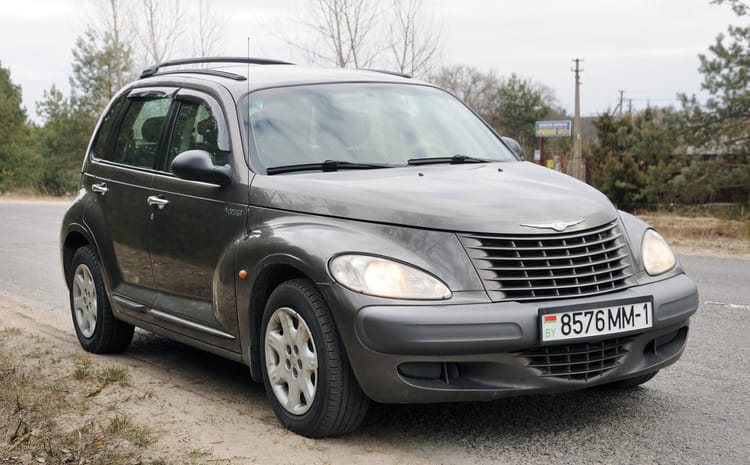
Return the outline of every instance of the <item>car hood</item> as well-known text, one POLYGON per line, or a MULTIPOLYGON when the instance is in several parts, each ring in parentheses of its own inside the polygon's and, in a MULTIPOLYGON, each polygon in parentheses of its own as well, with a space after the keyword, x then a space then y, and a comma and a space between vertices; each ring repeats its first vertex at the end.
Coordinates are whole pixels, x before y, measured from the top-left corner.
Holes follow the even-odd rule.
POLYGON ((555 232, 550 228, 533 228, 521 224, 549 225, 555 223, 581 222, 569 227, 568 231, 582 230, 615 220, 617 211, 605 196, 590 186, 564 174, 527 162, 504 162, 473 164, 442 164, 366 170, 344 170, 333 172, 304 172, 275 176, 258 175, 252 180, 251 205, 296 212, 415 227, 453 231, 493 233, 524 233, 555 232))

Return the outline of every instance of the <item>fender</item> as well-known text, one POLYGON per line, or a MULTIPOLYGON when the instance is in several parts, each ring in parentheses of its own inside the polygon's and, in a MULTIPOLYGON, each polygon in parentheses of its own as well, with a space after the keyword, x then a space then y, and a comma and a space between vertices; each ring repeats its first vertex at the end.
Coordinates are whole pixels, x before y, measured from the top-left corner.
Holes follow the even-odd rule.
MULTIPOLYGON (((424 270, 441 279, 454 291, 468 291, 485 293, 482 283, 454 233, 434 231, 283 211, 250 206, 249 213, 251 226, 249 234, 237 245, 236 271, 247 270, 247 279, 240 279, 235 272, 240 340, 242 344, 243 359, 252 367, 255 360, 260 332, 259 324, 267 296, 280 282, 297 277, 305 277, 315 283, 325 296, 324 289, 337 285, 329 273, 328 262, 335 256, 347 253, 368 254, 393 258, 424 270)), ((340 333, 350 331, 350 316, 342 316, 335 321, 340 333)))

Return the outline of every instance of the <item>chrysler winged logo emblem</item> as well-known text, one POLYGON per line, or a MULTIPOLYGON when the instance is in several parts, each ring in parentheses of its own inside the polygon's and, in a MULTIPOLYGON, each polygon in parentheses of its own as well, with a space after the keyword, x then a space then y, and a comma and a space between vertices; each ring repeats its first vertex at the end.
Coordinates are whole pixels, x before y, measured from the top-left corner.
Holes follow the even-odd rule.
POLYGON ((574 226, 583 222, 585 220, 581 219, 576 221, 566 222, 559 222, 539 224, 521 224, 521 226, 542 229, 552 229, 558 232, 564 232, 568 227, 574 226))

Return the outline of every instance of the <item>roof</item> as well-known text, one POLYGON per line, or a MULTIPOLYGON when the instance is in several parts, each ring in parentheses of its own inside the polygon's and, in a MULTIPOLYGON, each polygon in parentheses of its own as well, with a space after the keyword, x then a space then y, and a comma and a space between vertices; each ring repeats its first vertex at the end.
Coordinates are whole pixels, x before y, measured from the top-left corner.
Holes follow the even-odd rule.
MULTIPOLYGON (((336 68, 326 68, 301 66, 268 60, 266 63, 221 64, 210 62, 211 66, 185 59, 186 64, 179 64, 181 60, 172 62, 167 62, 145 70, 140 82, 168 78, 172 80, 181 76, 215 82, 227 88, 234 94, 242 94, 247 92, 248 88, 252 91, 265 88, 319 83, 354 82, 377 82, 410 83, 418 82, 406 76, 383 71, 336 68)), ((219 60, 217 57, 207 60, 219 60)), ((255 58, 250 61, 260 61, 255 58)))

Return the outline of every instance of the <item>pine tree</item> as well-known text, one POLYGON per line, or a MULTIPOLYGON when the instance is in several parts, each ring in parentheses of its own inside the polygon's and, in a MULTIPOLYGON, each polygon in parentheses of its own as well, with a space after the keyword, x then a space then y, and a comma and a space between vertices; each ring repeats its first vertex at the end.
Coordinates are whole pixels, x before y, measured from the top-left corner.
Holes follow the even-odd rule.
POLYGON ((750 6, 739 0, 716 0, 712 3, 729 5, 742 24, 729 26, 726 32, 719 35, 707 54, 700 55, 700 71, 703 76, 702 88, 710 95, 704 106, 694 97, 681 96, 685 120, 684 135, 686 144, 698 152, 715 155, 709 160, 695 159, 683 169, 682 178, 677 180, 684 189, 691 190, 694 196, 704 193, 698 197, 701 202, 718 200, 750 202, 750 6))
POLYGON ((37 152, 40 157, 40 163, 37 169, 36 187, 38 191, 50 195, 62 195, 74 191, 78 183, 81 165, 87 145, 96 121, 95 117, 88 112, 78 107, 72 98, 67 98, 53 85, 49 90, 44 92, 42 101, 37 102, 37 112, 45 121, 44 125, 36 131, 37 152))
POLYGON ((553 101, 552 92, 546 87, 512 73, 508 79, 501 82, 498 91, 497 106, 491 120, 493 127, 499 128, 501 134, 517 138, 527 153, 535 144, 535 122, 543 119, 552 111, 553 101))
POLYGON ((25 131, 26 113, 21 105, 22 101, 21 87, 13 83, 10 77, 10 70, 0 65, 0 193, 14 186, 18 173, 18 160, 17 144, 23 137, 25 131))
POLYGON ((88 112, 93 115, 98 115, 115 94, 122 87, 132 78, 133 72, 132 53, 130 48, 118 40, 115 35, 109 32, 102 34, 90 27, 77 39, 73 54, 72 74, 70 80, 75 105, 80 109, 88 112))

